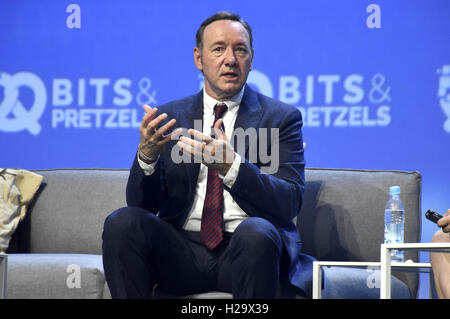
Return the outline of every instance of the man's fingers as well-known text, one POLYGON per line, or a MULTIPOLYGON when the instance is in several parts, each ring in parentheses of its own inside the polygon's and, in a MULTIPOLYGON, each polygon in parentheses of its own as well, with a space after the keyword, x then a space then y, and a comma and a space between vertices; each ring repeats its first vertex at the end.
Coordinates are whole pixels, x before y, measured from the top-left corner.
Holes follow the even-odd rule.
POLYGON ((205 144, 199 141, 188 138, 184 136, 181 136, 179 140, 185 144, 186 144, 197 150, 202 151, 204 150, 205 144))
POLYGON ((151 120, 153 120, 153 119, 156 114, 158 110, 155 106, 155 108, 150 108, 149 106, 145 105, 143 107, 144 111, 145 109, 146 114, 145 114, 141 123, 141 129, 145 129, 148 125, 151 120))
POLYGON ((158 129, 155 133, 155 135, 157 135, 163 138, 165 138, 168 136, 170 136, 170 134, 166 135, 164 135, 166 131, 172 127, 176 124, 176 120, 174 119, 172 119, 158 129))
POLYGON ((213 127, 215 134, 216 138, 220 140, 226 141, 227 139, 227 138, 224 131, 222 130, 223 120, 224 119, 218 119, 215 123, 213 127))
MULTIPOLYGON (((157 113, 158 109, 156 107, 152 108, 147 105, 143 105, 143 109, 144 109, 146 113, 142 121, 141 126, 143 129, 147 129, 151 132, 155 132, 157 129, 157 127, 169 116, 165 113, 161 114, 155 118, 154 117, 157 113)), ((162 134, 169 128, 176 123, 172 122, 165 130, 161 132, 162 134)))
POLYGON ((203 134, 203 133, 193 129, 189 129, 188 132, 190 134, 197 140, 204 142, 207 144, 215 140, 211 137, 207 135, 203 134))
POLYGON ((157 108, 152 108, 149 106, 144 104, 143 106, 142 106, 146 113, 149 113, 152 109, 156 109, 157 108))
POLYGON ((194 157, 197 161, 201 162, 203 157, 203 152, 193 147, 188 143, 183 142, 183 139, 186 139, 182 137, 177 143, 177 144, 180 148, 182 150, 183 154, 194 157))
POLYGON ((179 140, 179 139, 183 132, 183 129, 181 128, 177 128, 170 133, 164 136, 164 139, 169 138, 167 139, 175 140, 179 140))
POLYGON ((158 115, 155 119, 158 109, 156 108, 152 108, 146 105, 143 105, 143 109, 144 109, 146 113, 142 121, 140 129, 142 135, 147 139, 151 139, 154 144, 164 144, 171 140, 173 134, 180 134, 182 130, 178 129, 169 134, 165 135, 166 132, 170 129, 176 124, 176 120, 174 119, 169 120, 167 123, 159 127, 163 121, 167 119, 168 115, 165 113, 158 115))
POLYGON ((168 115, 165 113, 159 115, 158 116, 149 122, 146 128, 147 131, 153 134, 155 134, 155 133, 157 129, 166 118, 167 120, 168 115))

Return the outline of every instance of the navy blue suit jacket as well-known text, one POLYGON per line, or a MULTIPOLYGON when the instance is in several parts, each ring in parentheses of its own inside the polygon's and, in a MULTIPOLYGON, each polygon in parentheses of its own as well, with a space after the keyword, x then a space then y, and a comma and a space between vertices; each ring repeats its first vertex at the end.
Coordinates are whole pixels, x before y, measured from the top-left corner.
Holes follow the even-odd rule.
MULTIPOLYGON (((301 240, 296 226, 292 220, 298 215, 302 204, 305 182, 304 170, 305 166, 302 133, 301 134, 302 120, 300 111, 294 107, 272 99, 256 92, 247 85, 239 108, 234 128, 241 128, 245 131, 249 128, 266 128, 268 132, 268 149, 272 149, 271 141, 275 137, 270 134, 272 128, 279 128, 279 169, 272 174, 262 173, 260 169, 267 161, 255 156, 248 153, 255 150, 258 144, 251 145, 246 141, 244 154, 240 154, 246 161, 241 162, 237 178, 232 188, 224 186, 225 190, 229 192, 235 201, 247 215, 265 218, 277 228, 290 259, 289 281, 309 295, 311 289, 312 275, 312 257, 301 252, 301 240)), ((193 203, 200 166, 200 163, 175 163, 171 158, 172 148, 177 141, 171 141, 165 148, 157 163, 155 172, 149 176, 145 176, 135 156, 127 186, 127 205, 141 207, 155 213, 178 228, 183 226, 193 203)), ((158 114, 168 113, 168 120, 174 118, 178 121, 176 127, 194 128, 194 120, 203 120, 203 91, 197 94, 181 100, 174 101, 158 107, 158 114)), ((237 141, 232 137, 232 143, 237 141)))

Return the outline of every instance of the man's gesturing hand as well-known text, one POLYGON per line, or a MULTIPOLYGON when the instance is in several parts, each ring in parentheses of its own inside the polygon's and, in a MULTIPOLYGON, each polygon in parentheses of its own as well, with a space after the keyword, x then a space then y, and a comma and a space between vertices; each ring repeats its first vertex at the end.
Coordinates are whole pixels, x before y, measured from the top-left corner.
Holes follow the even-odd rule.
POLYGON ((216 121, 213 129, 217 138, 215 139, 211 137, 193 129, 189 129, 188 133, 192 135, 194 139, 183 136, 181 136, 177 144, 182 149, 183 153, 190 155, 202 160, 202 163, 211 168, 217 169, 222 175, 226 175, 228 171, 231 167, 235 157, 235 152, 225 133, 221 129, 222 121, 224 120, 220 119, 216 121))
POLYGON ((163 126, 159 127, 164 120, 169 116, 165 113, 161 114, 155 118, 158 108, 151 108, 145 104, 143 107, 146 112, 139 129, 141 137, 139 145, 139 151, 143 153, 147 157, 151 159, 151 161, 146 160, 145 158, 140 158, 145 162, 154 162, 156 160, 166 144, 170 141, 173 134, 178 133, 177 129, 170 134, 164 135, 167 131, 175 125, 176 120, 172 119, 163 126))

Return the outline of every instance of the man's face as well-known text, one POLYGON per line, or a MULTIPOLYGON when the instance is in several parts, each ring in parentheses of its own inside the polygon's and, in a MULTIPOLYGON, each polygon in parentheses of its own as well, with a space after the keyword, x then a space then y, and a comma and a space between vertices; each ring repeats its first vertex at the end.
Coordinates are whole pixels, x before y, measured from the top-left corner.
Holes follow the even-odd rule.
POLYGON ((250 71, 253 57, 253 51, 250 46, 250 41, 248 32, 240 22, 228 20, 218 20, 208 25, 203 32, 202 51, 197 46, 194 50, 195 63, 198 69, 203 72, 205 80, 205 89, 208 95, 220 101, 227 100, 239 92, 245 84, 250 71))

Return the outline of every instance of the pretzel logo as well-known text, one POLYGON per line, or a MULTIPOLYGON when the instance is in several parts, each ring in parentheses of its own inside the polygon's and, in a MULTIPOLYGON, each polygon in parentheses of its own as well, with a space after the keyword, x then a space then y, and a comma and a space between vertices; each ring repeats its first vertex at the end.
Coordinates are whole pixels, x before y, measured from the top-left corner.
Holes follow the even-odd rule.
POLYGON ((24 130, 28 130, 31 134, 35 135, 39 134, 41 130, 41 126, 38 121, 42 115, 45 108, 47 97, 45 86, 40 78, 33 74, 28 72, 19 72, 14 75, 10 75, 0 71, 0 87, 4 87, 3 96, 3 101, 0 101, 0 131, 9 132, 18 132, 24 130), (34 93, 34 101, 30 108, 26 108, 19 99, 19 87, 26 86, 34 93))

